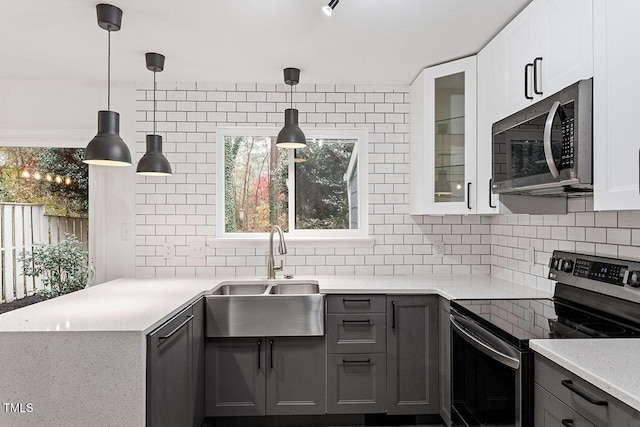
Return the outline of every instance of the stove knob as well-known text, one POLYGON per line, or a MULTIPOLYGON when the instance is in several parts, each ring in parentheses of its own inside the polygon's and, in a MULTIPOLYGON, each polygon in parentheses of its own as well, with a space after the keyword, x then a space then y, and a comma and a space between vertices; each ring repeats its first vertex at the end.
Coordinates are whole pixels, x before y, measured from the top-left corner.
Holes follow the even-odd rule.
POLYGON ((550 261, 550 268, 556 270, 560 269, 559 268, 559 265, 560 259, 558 258, 553 257, 550 261))
POLYGON ((640 287, 640 271, 629 271, 628 273, 628 277, 626 283, 628 285, 635 288, 636 287, 640 287))
POLYGON ((572 261, 568 259, 561 259, 560 266, 560 270, 561 270, 568 273, 572 272, 573 268, 573 261, 572 261))

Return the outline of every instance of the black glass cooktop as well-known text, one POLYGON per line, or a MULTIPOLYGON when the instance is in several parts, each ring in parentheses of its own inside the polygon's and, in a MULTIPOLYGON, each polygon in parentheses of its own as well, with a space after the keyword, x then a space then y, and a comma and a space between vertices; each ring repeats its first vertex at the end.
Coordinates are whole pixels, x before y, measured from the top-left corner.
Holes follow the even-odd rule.
POLYGON ((605 317, 596 311, 552 299, 500 299, 496 300, 451 300, 451 307, 487 328, 519 348, 528 348, 528 339, 598 338, 640 338, 640 326, 630 325, 612 317, 605 317))

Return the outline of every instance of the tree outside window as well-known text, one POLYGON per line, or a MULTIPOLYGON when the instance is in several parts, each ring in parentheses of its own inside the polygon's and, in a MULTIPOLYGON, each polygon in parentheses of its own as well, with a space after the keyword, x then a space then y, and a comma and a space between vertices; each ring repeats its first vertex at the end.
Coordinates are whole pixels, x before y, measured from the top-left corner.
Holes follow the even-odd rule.
POLYGON ((224 230, 226 235, 240 235, 248 233, 267 233, 272 224, 280 225, 286 232, 302 234, 323 230, 329 231, 350 230, 358 231, 361 226, 359 218, 358 138, 346 137, 309 138, 306 148, 294 150, 276 148, 276 136, 250 134, 244 135, 237 128, 232 135, 224 135, 224 175, 224 230))

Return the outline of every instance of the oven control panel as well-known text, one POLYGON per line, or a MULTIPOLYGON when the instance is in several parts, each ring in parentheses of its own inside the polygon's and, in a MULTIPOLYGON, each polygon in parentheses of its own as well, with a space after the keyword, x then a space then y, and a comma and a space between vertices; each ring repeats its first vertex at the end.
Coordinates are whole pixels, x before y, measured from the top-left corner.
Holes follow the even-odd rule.
POLYGON ((625 274, 628 270, 628 266, 616 264, 593 261, 578 258, 575 263, 575 267, 573 271, 573 275, 579 277, 583 277, 612 284, 623 286, 625 274))
POLYGON ((613 285, 621 287, 636 288, 640 288, 640 261, 626 261, 609 258, 577 254, 558 251, 554 251, 553 255, 550 259, 549 264, 549 279, 555 280, 567 284, 578 284, 585 281, 594 281, 613 285))

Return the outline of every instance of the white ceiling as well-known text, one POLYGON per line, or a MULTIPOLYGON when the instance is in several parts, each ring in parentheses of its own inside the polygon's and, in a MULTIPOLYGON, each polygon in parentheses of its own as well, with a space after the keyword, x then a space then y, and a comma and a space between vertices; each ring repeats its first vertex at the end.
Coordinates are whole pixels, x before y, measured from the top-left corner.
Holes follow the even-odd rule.
MULTIPOLYGON (((144 64, 144 52, 155 51, 167 56, 164 73, 158 76, 159 81, 264 82, 283 83, 282 68, 296 67, 301 69, 301 83, 358 83, 409 84, 424 67, 477 52, 514 16, 531 0, 341 0, 330 19, 319 10, 329 0, 115 0, 111 3, 124 10, 122 30, 112 34, 113 80, 144 81, 152 79, 144 64)), ((77 0, 0 0, 3 24, 0 28, 0 79, 102 80, 106 78, 106 48, 107 32, 97 27, 95 5, 99 1, 77 0)))

